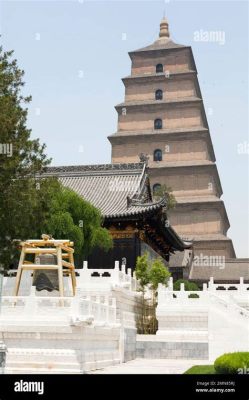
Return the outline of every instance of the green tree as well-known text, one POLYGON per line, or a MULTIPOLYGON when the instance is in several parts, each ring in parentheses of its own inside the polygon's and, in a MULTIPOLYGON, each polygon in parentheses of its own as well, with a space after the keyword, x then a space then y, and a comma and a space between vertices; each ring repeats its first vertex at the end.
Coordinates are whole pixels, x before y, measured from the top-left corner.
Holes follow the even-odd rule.
POLYGON ((156 334, 157 326, 156 314, 157 300, 157 295, 158 285, 161 284, 166 286, 171 275, 165 265, 160 258, 156 258, 153 262, 149 272, 149 277, 150 287, 152 294, 152 309, 153 313, 151 321, 152 328, 152 332, 156 334))
POLYGON ((160 258, 158 258, 153 261, 151 268, 149 272, 149 278, 151 289, 156 292, 159 284, 167 285, 169 279, 171 274, 170 273, 163 262, 160 258))
POLYGON ((149 323, 149 329, 150 333, 155 333, 157 328, 156 312, 157 300, 157 292, 159 284, 167 285, 170 275, 169 271, 163 262, 160 258, 154 259, 153 261, 149 261, 149 257, 147 251, 145 254, 137 258, 135 273, 140 285, 140 289, 142 293, 142 322, 141 327, 142 333, 147 333, 147 326, 149 323), (145 294, 148 287, 151 291, 152 295, 152 305, 150 308, 145 300, 145 294), (147 315, 148 310, 151 312, 147 315))
POLYGON ((146 317, 147 305, 145 299, 145 294, 147 286, 149 283, 149 267, 148 254, 147 252, 142 255, 143 256, 138 256, 136 262, 136 266, 135 271, 136 279, 139 280, 139 289, 142 293, 142 297, 141 324, 141 329, 142 333, 145 333, 146 329, 146 317))
POLYGON ((138 256, 136 262, 136 270, 135 268, 136 277, 139 281, 141 290, 144 291, 145 291, 147 284, 148 286, 149 280, 149 267, 148 254, 146 251, 142 256, 138 256))
POLYGON ((27 128, 27 105, 31 101, 31 97, 25 97, 20 93, 24 85, 23 78, 24 72, 17 67, 17 62, 13 57, 13 51, 4 52, 0 46, 0 267, 7 268, 11 262, 14 256, 15 250, 13 239, 20 238, 24 238, 29 231, 31 233, 40 222, 33 211, 36 210, 39 216, 43 215, 43 210, 38 208, 40 204, 37 188, 36 175, 40 173, 50 162, 45 153, 45 145, 40 143, 38 139, 31 139, 31 130, 27 128))
POLYGON ((160 198, 165 197, 167 202, 167 210, 169 210, 175 207, 176 203, 176 200, 172 192, 172 188, 171 188, 166 185, 162 185, 156 189, 153 195, 153 196, 155 199, 156 200, 160 198))
POLYGON ((93 206, 72 190, 61 186, 54 193, 52 199, 48 216, 41 229, 55 238, 69 239, 75 242, 75 254, 79 262, 84 257, 86 257, 95 247, 99 247, 107 251, 112 247, 113 243, 109 231, 101 226, 103 221, 100 211, 93 206))

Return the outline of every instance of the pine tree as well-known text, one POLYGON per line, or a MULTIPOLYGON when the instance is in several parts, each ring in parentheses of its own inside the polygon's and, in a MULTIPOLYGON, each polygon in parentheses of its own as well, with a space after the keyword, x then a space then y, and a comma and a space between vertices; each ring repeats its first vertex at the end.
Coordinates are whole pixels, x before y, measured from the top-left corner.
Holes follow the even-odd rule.
POLYGON ((24 72, 18 68, 16 60, 12 60, 13 51, 4 52, 0 46, 0 269, 7 269, 18 259, 19 253, 17 246, 17 241, 40 237, 42 233, 52 234, 55 239, 67 238, 74 241, 76 254, 80 259, 87 256, 96 246, 108 251, 112 246, 112 239, 108 231, 102 227, 102 218, 100 213, 97 209, 71 190, 63 188, 60 182, 54 178, 43 178, 42 174, 50 162, 45 153, 45 144, 41 145, 38 139, 31 139, 31 130, 27 128, 27 110, 26 105, 31 101, 31 97, 23 97, 21 91, 24 84, 23 79, 24 72))
POLYGON ((13 57, 13 51, 4 51, 0 46, 0 267, 7 268, 14 256, 15 248, 13 240, 19 238, 25 238, 28 229, 32 236, 32 231, 40 221, 37 221, 37 216, 41 218, 46 210, 41 211, 39 197, 39 191, 41 188, 41 184, 37 182, 36 177, 50 162, 45 153, 45 145, 40 143, 38 139, 31 139, 31 130, 27 128, 27 105, 31 102, 31 97, 24 97, 22 94, 22 89, 24 85, 23 76, 25 72, 18 68, 17 62, 13 57), (37 208, 38 215, 33 212, 37 208))

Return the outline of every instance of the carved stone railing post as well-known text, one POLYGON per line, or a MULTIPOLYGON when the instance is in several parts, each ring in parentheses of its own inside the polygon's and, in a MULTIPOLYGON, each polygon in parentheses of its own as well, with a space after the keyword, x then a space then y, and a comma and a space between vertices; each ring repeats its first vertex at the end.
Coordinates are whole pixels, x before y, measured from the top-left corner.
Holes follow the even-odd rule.
POLYGON ((173 279, 174 278, 170 277, 168 283, 168 290, 172 291, 173 289, 173 279))
POLYGON ((243 292, 245 289, 244 282, 244 278, 242 277, 240 277, 239 290, 239 292, 243 292))
POLYGON ((211 276, 208 284, 208 290, 212 291, 213 289, 214 282, 214 278, 212 277, 211 276))

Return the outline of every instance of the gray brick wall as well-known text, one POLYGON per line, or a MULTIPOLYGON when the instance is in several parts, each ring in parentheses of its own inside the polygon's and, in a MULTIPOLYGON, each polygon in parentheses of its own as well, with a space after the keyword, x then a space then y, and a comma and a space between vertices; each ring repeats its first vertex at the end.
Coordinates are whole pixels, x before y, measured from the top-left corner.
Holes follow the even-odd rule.
POLYGON ((132 360, 136 358, 136 340, 137 330, 133 328, 124 328, 124 335, 125 333, 124 342, 124 362, 126 362, 132 360))
POLYGON ((137 341, 136 346, 136 358, 144 358, 155 359, 159 358, 172 359, 208 359, 208 343, 192 342, 177 342, 141 341, 137 341))

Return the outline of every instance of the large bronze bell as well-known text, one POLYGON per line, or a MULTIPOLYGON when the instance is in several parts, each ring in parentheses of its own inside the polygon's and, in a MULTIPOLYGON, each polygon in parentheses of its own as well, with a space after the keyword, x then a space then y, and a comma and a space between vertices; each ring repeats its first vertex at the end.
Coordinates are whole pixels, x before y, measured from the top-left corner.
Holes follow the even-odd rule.
MULTIPOLYGON (((33 278, 33 285, 36 286, 36 290, 39 291, 46 290, 50 292, 54 290, 59 290, 58 274, 58 270, 36 270, 38 271, 34 271, 33 278)), ((57 258, 55 255, 51 254, 44 254, 40 255, 36 255, 36 264, 45 265, 56 265, 57 263, 57 258)))

